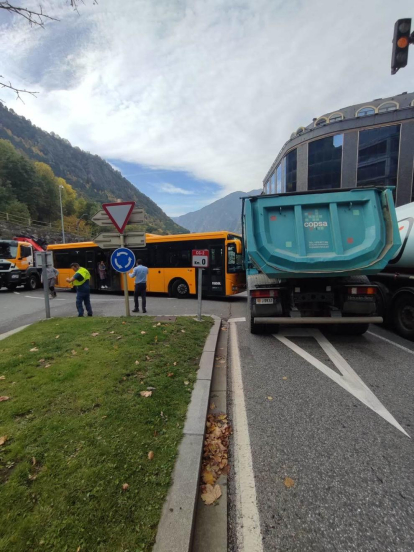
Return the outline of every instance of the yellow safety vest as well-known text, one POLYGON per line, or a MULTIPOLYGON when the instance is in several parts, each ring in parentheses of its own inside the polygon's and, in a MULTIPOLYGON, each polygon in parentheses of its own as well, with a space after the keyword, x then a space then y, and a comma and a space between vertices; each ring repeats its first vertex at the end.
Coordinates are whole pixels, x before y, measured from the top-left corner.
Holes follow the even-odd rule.
POLYGON ((88 280, 92 277, 91 276, 88 270, 84 268, 80 267, 76 273, 75 274, 75 275, 79 273, 84 279, 81 281, 75 279, 73 282, 74 287, 75 286, 79 286, 82 285, 88 280))

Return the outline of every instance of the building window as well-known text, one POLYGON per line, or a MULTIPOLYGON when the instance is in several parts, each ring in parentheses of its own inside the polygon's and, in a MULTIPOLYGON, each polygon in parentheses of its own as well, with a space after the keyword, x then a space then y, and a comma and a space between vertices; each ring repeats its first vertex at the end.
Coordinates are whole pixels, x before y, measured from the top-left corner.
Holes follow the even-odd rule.
POLYGON ((303 127, 299 127, 296 132, 297 135, 299 135, 303 133, 306 129, 303 127))
POLYGON ((271 180, 270 193, 275 193, 276 191, 276 174, 275 171, 272 175, 271 180))
POLYGON ((342 113, 333 113, 329 118, 329 122, 331 123, 343 120, 344 117, 342 113))
POLYGON ((296 192, 297 176, 297 150, 295 149, 286 155, 286 192, 296 192))
POLYGON ((314 124, 315 127, 322 126, 322 125, 327 123, 329 121, 324 117, 320 117, 322 118, 317 119, 314 124))
POLYGON ((362 117, 372 115, 374 115, 376 112, 375 108, 370 106, 366 106, 359 109, 357 113, 357 117, 362 117))
POLYGON ((277 177, 277 182, 276 193, 282 193, 282 173, 281 164, 278 165, 276 173, 277 177))
POLYGON ((343 134, 339 134, 314 141, 309 143, 308 181, 308 190, 339 188, 341 183, 341 173, 343 134))
POLYGON ((378 107, 378 113, 384 113, 398 109, 399 105, 395 102, 387 102, 382 104, 378 107))
POLYGON ((396 186, 397 178, 399 148, 400 132, 400 125, 393 125, 384 127, 366 130, 359 132, 358 168, 357 175, 357 186, 385 185, 396 186))

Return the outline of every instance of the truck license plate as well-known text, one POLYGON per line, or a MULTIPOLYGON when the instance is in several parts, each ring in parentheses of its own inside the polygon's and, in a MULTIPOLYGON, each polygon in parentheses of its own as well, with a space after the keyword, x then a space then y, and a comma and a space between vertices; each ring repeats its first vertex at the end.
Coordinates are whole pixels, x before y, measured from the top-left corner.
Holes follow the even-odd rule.
POLYGON ((273 298, 257 298, 256 300, 256 304, 273 304, 273 298))
POLYGON ((11 275, 11 278, 14 279, 18 279, 19 277, 19 275, 11 275))

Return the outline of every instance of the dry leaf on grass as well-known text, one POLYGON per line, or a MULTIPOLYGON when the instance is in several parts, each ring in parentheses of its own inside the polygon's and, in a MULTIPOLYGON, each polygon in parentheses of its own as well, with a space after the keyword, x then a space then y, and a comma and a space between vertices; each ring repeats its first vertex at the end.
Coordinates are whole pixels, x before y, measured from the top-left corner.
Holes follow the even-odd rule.
POLYGON ((184 381, 184 385, 187 385, 185 386, 189 385, 189 381, 185 380, 187 381, 184 381))
POLYGON ((129 486, 129 484, 125 483, 122 485, 122 490, 124 491, 128 490, 129 486))
POLYGON ((174 362, 173 365, 176 366, 177 366, 177 362, 174 362))
POLYGON ((135 365, 139 365, 139 361, 137 359, 135 362, 135 365))
POLYGON ((31 462, 33 466, 36 465, 36 458, 34 457, 32 457, 31 462))
POLYGON ((2 436, 0 438, 0 446, 5 444, 6 440, 7 442, 8 436, 6 435, 2 436))
POLYGON ((286 477, 284 480, 284 485, 288 488, 294 487, 295 483, 293 479, 289 477, 286 477))
POLYGON ((205 488, 205 492, 200 496, 206 505, 210 505, 214 503, 221 495, 221 489, 219 485, 215 485, 214 488, 212 485, 208 484, 205 488))
POLYGON ((99 332, 95 332, 91 334, 94 338, 95 337, 99 335, 99 332))
POLYGON ((55 339, 59 339, 60 337, 60 335, 56 335, 55 338, 55 339))
POLYGON ((141 331, 141 335, 145 335, 147 333, 145 331, 141 331))
POLYGON ((154 341, 156 344, 158 341, 158 336, 155 336, 154 341))
POLYGON ((111 331, 108 333, 113 334, 115 333, 115 331, 111 331))
POLYGON ((157 326, 161 326, 161 323, 159 322, 158 321, 157 326))
POLYGON ((45 368, 48 368, 52 366, 51 364, 47 364, 46 363, 45 368))
POLYGON ((5 380, 6 378, 6 376, 2 375, 4 376, 0 376, 0 380, 5 380))
POLYGON ((153 460, 154 456, 154 452, 153 451, 149 451, 148 455, 148 459, 151 460, 153 460))
POLYGON ((41 359, 37 362, 41 363, 45 362, 45 359, 43 358, 41 359))
POLYGON ((174 375, 174 373, 170 372, 167 374, 167 377, 173 377, 174 375))
POLYGON ((6 401, 10 399, 10 397, 6 396, 0 396, 0 402, 6 401))
POLYGON ((140 394, 141 396, 146 398, 152 396, 152 391, 141 391, 140 394))
POLYGON ((31 349, 30 348, 30 352, 36 352, 39 350, 37 349, 39 348, 35 347, 31 349))
POLYGON ((89 351, 89 348, 85 347, 84 350, 85 351, 89 351))
POLYGON ((127 323, 124 321, 121 323, 124 325, 127 323))
POLYGON ((118 340, 122 339, 122 336, 119 336, 115 339, 118 340))
POLYGON ((77 351, 76 350, 72 350, 71 353, 72 355, 76 355, 77 353, 77 351))
POLYGON ((181 332, 184 333, 185 333, 185 330, 182 329, 181 332))

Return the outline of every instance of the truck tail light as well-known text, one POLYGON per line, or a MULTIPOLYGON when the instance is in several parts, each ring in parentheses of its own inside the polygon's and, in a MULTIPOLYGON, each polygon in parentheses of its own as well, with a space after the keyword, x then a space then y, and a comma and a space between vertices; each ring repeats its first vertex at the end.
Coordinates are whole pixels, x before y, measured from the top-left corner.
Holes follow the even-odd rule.
POLYGON ((353 295, 375 295, 377 291, 378 290, 374 287, 349 287, 348 290, 348 294, 353 295))
POLYGON ((251 292, 251 296, 257 298, 259 298, 278 297, 279 294, 278 290, 254 290, 251 292))

